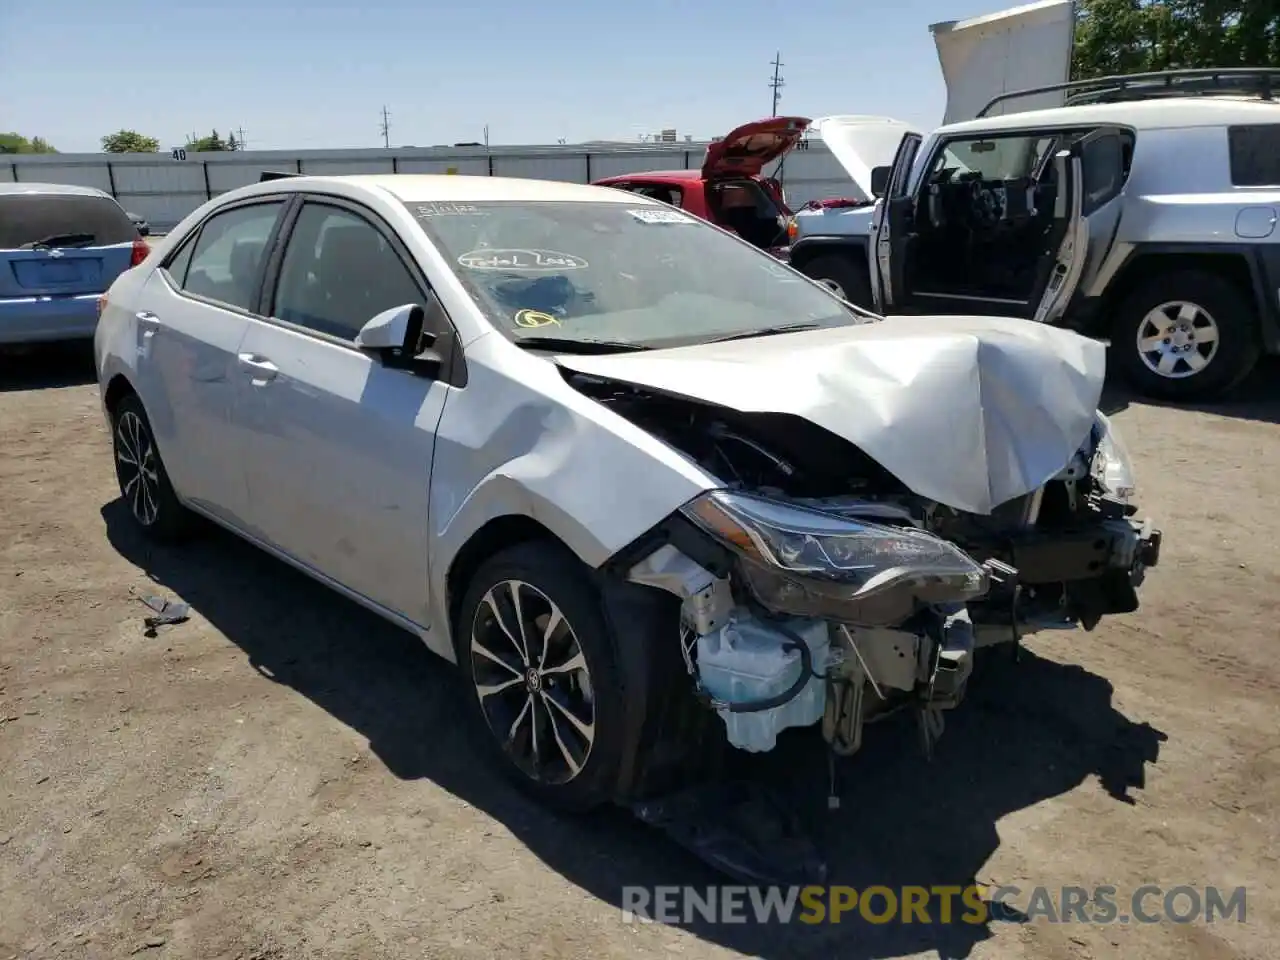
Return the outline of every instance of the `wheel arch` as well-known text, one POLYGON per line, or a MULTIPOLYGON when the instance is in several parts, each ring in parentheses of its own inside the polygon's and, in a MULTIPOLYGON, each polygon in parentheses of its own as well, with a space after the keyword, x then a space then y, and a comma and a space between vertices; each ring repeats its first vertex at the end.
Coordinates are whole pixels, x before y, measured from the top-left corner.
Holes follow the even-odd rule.
POLYGON ((832 254, 845 254, 863 269, 869 273, 867 265, 867 236, 816 235, 798 239, 790 248, 790 263, 797 269, 803 270, 804 265, 819 257, 832 254))
POLYGON ((129 395, 137 395, 137 391, 126 375, 122 373, 116 373, 108 382, 103 393, 103 405, 108 415, 113 415, 117 406, 122 399, 129 395))
POLYGON ((490 519, 473 532, 452 558, 444 578, 446 595, 444 605, 451 635, 469 583, 485 562, 503 550, 519 544, 538 541, 553 543, 572 553, 569 547, 550 529, 534 518, 520 514, 503 514, 490 519))
MULTIPOLYGON (((1100 299, 1096 309, 1090 312, 1084 332, 1093 335, 1106 335, 1115 310, 1140 286, 1161 275, 1186 273, 1192 271, 1211 273, 1229 281, 1254 304, 1261 336, 1270 353, 1280 351, 1280 322, 1265 293, 1269 285, 1264 279, 1267 272, 1265 263, 1260 263, 1256 248, 1242 245, 1200 244, 1154 244, 1138 246, 1124 262, 1100 299)), ((1280 247, 1277 247, 1276 268, 1280 277, 1280 247)))

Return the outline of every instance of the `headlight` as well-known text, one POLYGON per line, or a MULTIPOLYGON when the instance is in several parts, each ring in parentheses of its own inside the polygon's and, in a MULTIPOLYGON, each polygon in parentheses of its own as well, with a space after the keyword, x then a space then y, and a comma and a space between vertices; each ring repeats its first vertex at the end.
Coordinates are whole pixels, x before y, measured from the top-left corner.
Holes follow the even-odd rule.
POLYGON ((867 523, 753 496, 714 490, 683 507, 684 516, 737 554, 746 584, 761 604, 774 612, 872 625, 894 625, 909 616, 921 604, 962 602, 983 595, 989 586, 986 570, 954 545, 922 531, 867 523))
POLYGON ((1099 411, 1096 415, 1098 436, 1092 467, 1092 472, 1095 479, 1111 496, 1123 502, 1128 502, 1135 492, 1136 487, 1134 471, 1128 452, 1119 434, 1106 416, 1099 411))

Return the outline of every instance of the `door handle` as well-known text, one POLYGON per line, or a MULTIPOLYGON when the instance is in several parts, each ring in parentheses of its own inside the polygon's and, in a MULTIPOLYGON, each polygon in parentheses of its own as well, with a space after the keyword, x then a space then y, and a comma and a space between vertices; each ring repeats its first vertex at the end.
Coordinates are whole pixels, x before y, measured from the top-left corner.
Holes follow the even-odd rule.
POLYGON ((146 310, 136 312, 135 318, 140 326, 148 331, 152 331, 160 325, 160 318, 155 314, 146 310))
POLYGON ((279 372, 278 368, 268 359, 259 355, 251 353, 241 353, 237 356, 241 365, 251 370, 253 374, 253 383, 258 384, 263 384, 275 378, 279 372))

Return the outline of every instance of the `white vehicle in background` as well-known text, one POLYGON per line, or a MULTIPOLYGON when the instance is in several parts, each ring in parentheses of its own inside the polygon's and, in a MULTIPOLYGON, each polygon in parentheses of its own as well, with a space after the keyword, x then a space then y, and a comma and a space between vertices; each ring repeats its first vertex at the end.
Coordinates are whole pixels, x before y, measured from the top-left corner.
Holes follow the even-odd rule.
POLYGON ((213 521, 414 634, 462 670, 475 720, 505 770, 539 797, 574 808, 650 795, 706 771, 707 752, 726 745, 763 752, 786 726, 817 726, 838 753, 857 751, 865 718, 903 707, 916 711, 930 744, 965 691, 975 648, 1045 629, 1092 628, 1105 616, 1138 608, 1137 585, 1159 556, 1160 534, 1134 519, 1132 471, 1114 429, 1096 409, 1103 383, 1103 347, 1069 332, 1007 320, 952 317, 883 319, 860 312, 749 243, 660 202, 607 188, 479 176, 277 177, 209 200, 105 295, 94 351, 122 498, 137 529, 160 540, 180 539, 195 514, 213 521))
MULTIPOLYGON (((1249 374, 1261 353, 1280 353, 1280 232, 1280 106, 1271 100, 1280 69, 1171 71, 1054 85, 1072 95, 1065 107, 979 118, 938 128, 927 140, 913 131, 902 134, 891 165, 877 167, 891 122, 867 118, 825 118, 814 123, 853 176, 864 176, 880 201, 873 208, 799 213, 792 234, 792 264, 851 302, 887 313, 978 313, 1020 317, 1111 339, 1113 363, 1134 386, 1150 396, 1175 400, 1207 399, 1225 393, 1249 374)), ((991 107, 1026 95, 1015 90, 992 100, 991 107)))

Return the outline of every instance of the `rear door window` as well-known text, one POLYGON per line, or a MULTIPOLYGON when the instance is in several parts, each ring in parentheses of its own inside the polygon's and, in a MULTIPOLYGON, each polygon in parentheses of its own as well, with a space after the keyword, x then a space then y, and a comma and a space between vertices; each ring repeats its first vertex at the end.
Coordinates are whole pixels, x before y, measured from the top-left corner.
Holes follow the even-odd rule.
POLYGON ((137 229, 116 201, 108 197, 66 194, 0 194, 0 249, 12 250, 28 248, 45 240, 58 247, 57 237, 83 236, 89 238, 72 244, 76 246, 102 246, 129 243, 138 237, 137 229))
MULTIPOLYGON (((238 207, 216 214, 205 222, 195 243, 180 287, 187 293, 249 311, 254 312, 269 240, 284 204, 283 199, 238 207)), ((170 272, 180 265, 175 261, 170 264, 170 272)))

